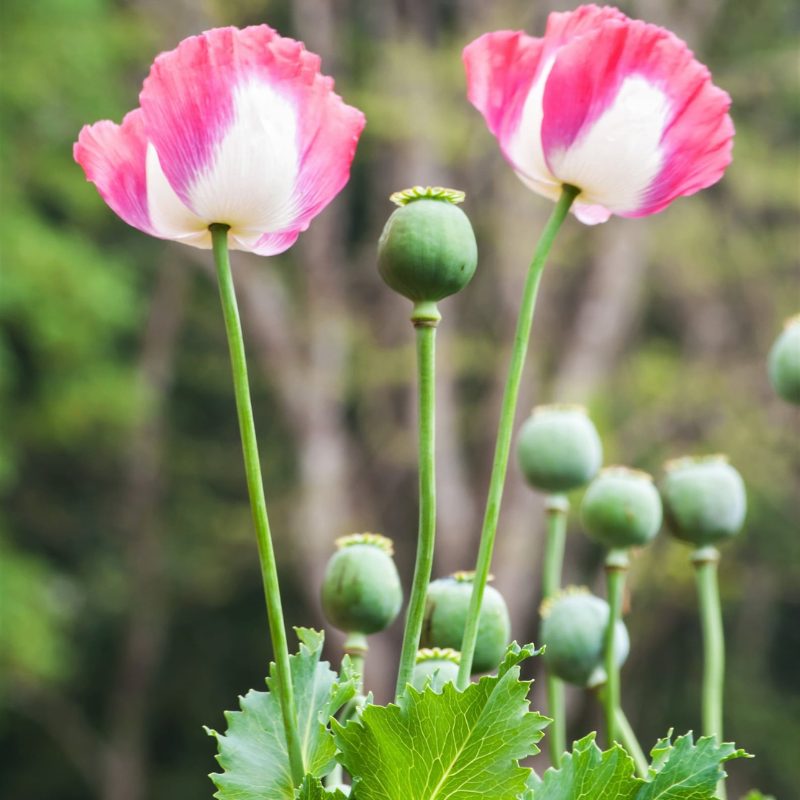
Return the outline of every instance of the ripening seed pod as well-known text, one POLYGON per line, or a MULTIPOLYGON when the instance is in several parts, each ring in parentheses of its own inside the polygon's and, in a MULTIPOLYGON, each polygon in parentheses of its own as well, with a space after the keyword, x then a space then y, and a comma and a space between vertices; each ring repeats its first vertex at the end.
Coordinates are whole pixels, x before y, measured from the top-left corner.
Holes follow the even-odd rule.
POLYGON ((686 457, 667 462, 664 466, 666 474, 661 484, 661 493, 668 530, 677 538, 698 547, 710 546, 733 536, 741 529, 745 518, 747 503, 744 483, 738 471, 728 463, 728 458, 724 454, 705 457, 686 457))
POLYGON ((534 488, 546 493, 563 493, 571 491, 587 483, 594 478, 602 464, 603 453, 601 440, 593 423, 581 405, 548 405, 535 408, 531 416, 522 426, 517 441, 518 458, 521 470, 528 483, 534 488))
POLYGON ((456 683, 460 664, 460 653, 450 648, 424 648, 418 651, 415 668, 412 674, 411 685, 418 691, 423 691, 428 684, 435 693, 441 693, 444 684, 448 682, 456 683))
POLYGON ((364 533, 342 537, 336 541, 337 551, 328 562, 322 585, 322 603, 325 616, 333 626, 347 633, 371 634, 384 630, 395 620, 401 608, 403 596, 399 575, 392 557, 393 551, 391 540, 378 534, 364 533))
POLYGON ((648 543, 657 535, 662 523, 662 510, 661 499, 649 473, 625 467, 615 466, 603 469, 587 490, 582 501, 581 514, 584 527, 591 537, 610 549, 622 549, 642 546, 648 543))
POLYGON ((768 373, 771 384, 778 395, 786 401, 796 405, 800 405, 800 313, 786 321, 784 330, 772 346, 768 361, 768 373))
MULTIPOLYGON (((450 576, 432 581, 428 588, 421 640, 421 647, 428 648, 438 647, 457 649, 461 647, 472 593, 474 577, 474 572, 457 572, 450 576)), ((504 658, 510 639, 510 619, 506 604, 500 593, 492 587, 487 585, 484 592, 472 668, 472 674, 488 672, 497 668, 504 658)))
MULTIPOLYGON (((541 608, 542 622, 540 635, 545 646, 544 659, 549 672, 564 681, 580 687, 594 686, 605 682, 605 672, 603 668, 605 631, 609 621, 609 606, 605 601, 591 594, 584 588, 568 587, 565 591, 545 601, 541 608)), ((621 666, 626 660, 630 645, 627 629, 623 621, 619 620, 615 627, 614 650, 617 663, 621 666)))
POLYGON ((465 193, 438 187, 415 187, 392 195, 391 200, 400 206, 389 218, 380 238, 378 248, 378 270, 385 283, 392 289, 415 303, 431 306, 436 319, 435 303, 463 289, 473 276, 477 263, 477 246, 473 230, 468 217, 456 204, 463 201, 465 193))

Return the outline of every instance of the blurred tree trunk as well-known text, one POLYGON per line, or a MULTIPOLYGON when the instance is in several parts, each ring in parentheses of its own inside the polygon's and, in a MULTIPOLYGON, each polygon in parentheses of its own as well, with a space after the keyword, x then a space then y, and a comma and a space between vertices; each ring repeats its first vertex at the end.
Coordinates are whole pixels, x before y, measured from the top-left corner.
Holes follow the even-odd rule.
POLYGON ((118 511, 118 523, 130 581, 128 589, 130 600, 128 627, 109 712, 109 729, 103 769, 102 796, 105 800, 146 800, 148 695, 162 656, 168 617, 163 555, 156 519, 160 490, 159 478, 167 399, 173 378, 175 346, 182 319, 183 302, 187 285, 187 269, 178 263, 166 263, 159 270, 140 358, 141 383, 145 400, 145 418, 133 434, 128 455, 122 500, 118 511))

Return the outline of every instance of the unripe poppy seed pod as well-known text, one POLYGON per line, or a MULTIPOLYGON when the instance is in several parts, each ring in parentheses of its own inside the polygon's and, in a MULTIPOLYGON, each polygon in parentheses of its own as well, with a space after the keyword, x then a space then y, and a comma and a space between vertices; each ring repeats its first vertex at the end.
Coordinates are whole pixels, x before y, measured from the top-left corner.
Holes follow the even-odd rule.
POLYGON ((742 527, 746 512, 747 503, 744 483, 738 471, 728 463, 726 456, 716 455, 697 458, 687 457, 667 462, 664 466, 666 474, 661 484, 661 494, 664 506, 665 519, 669 531, 677 538, 698 547, 710 546, 735 535, 742 527))
MULTIPOLYGON (((450 576, 433 581, 429 584, 420 645, 427 648, 435 647, 456 649, 461 647, 472 593, 474 577, 474 572, 457 572, 450 576)), ((472 674, 488 672, 497 668, 503 659, 510 640, 510 619, 506 604, 502 596, 496 589, 487 585, 484 591, 472 668, 472 674)))
POLYGON ((615 466, 603 469, 587 490, 582 501, 581 514, 584 527, 591 536, 609 549, 621 549, 646 545, 657 535, 662 523, 662 507, 660 495, 648 473, 624 467, 615 466))
POLYGON ((784 330, 772 346, 768 361, 768 373, 771 384, 778 395, 786 401, 796 405, 800 405, 800 313, 786 321, 784 330))
POLYGON ((395 194, 390 198, 400 206, 389 218, 380 237, 378 248, 378 270, 385 283, 395 291, 417 304, 436 302, 463 289, 473 276, 477 263, 477 246, 473 230, 468 217, 455 204, 463 201, 464 193, 438 187, 415 187, 395 194))
MULTIPOLYGON (((591 594, 587 590, 570 587, 564 592, 542 603, 541 639, 545 647, 544 657, 547 668, 552 674, 568 683, 582 687, 605 682, 605 673, 602 667, 604 655, 604 638, 609 616, 609 606, 605 601, 591 594)), ((615 626, 614 649, 617 664, 621 666, 628 656, 630 644, 626 626, 620 619, 615 626)))
POLYGON ((322 603, 325 616, 333 626, 347 633, 371 634, 384 630, 395 620, 401 608, 403 596, 399 575, 392 557, 393 552, 391 540, 377 534, 365 533, 342 537, 336 541, 338 549, 328 562, 322 585, 322 603))
POLYGON ((450 648, 424 648, 418 651, 415 668, 412 675, 411 684, 417 691, 423 691, 428 684, 435 693, 441 693, 444 684, 449 682, 456 683, 460 664, 460 653, 450 648))
POLYGON ((562 493, 571 491, 589 482, 596 475, 602 464, 603 453, 601 440, 593 423, 582 406, 574 405, 550 405, 536 407, 531 416, 523 425, 518 436, 517 449, 521 471, 529 484, 540 491, 551 493, 562 493))

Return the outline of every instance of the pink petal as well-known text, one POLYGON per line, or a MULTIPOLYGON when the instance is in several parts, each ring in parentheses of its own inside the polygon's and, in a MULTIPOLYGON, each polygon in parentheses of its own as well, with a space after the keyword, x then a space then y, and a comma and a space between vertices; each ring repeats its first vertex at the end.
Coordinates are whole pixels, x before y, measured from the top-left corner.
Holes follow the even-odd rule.
POLYGON ((127 223, 155 237, 174 240, 200 248, 211 248, 211 240, 207 222, 194 215, 179 199, 163 174, 154 147, 144 138, 142 112, 139 108, 125 116, 121 127, 108 120, 84 127, 74 148, 74 159, 84 168, 88 180, 94 182, 104 200, 127 223))
POLYGON ((332 92, 333 81, 319 74, 319 59, 293 40, 283 38, 266 25, 239 30, 233 28, 217 29, 183 41, 176 50, 158 56, 140 96, 148 140, 154 145, 166 178, 180 199, 202 219, 231 225, 231 240, 251 241, 266 234, 291 234, 305 229, 313 217, 344 187, 364 120, 362 112, 346 105, 332 92))
POLYGON ((243 233, 235 235, 229 235, 229 246, 233 249, 244 250, 263 256, 277 255, 286 251, 294 244, 299 235, 299 231, 290 231, 285 233, 265 234, 257 234, 250 235, 243 233))
POLYGON ((146 163, 147 142, 144 136, 141 111, 137 109, 126 115, 121 126, 107 120, 83 128, 73 149, 74 160, 85 170, 87 179, 95 184, 101 196, 117 215, 129 224, 151 235, 158 236, 150 221, 147 198, 146 163))
POLYGON ((664 165, 659 175, 653 183, 636 216, 642 216, 658 212, 678 197, 693 194, 718 182, 732 159, 734 125, 728 112, 731 102, 729 95, 711 83, 711 76, 707 69, 693 59, 683 72, 675 75, 673 89, 675 98, 676 112, 662 139, 662 147, 665 153, 664 165))
POLYGON ((525 101, 538 72, 544 47, 544 40, 531 37, 520 31, 500 31, 485 34, 465 47, 462 56, 466 72, 469 100, 484 117, 490 132, 498 138, 502 150, 516 130, 525 101))
POLYGON ((637 21, 613 21, 562 47, 547 79, 543 100, 542 142, 548 167, 559 180, 580 187, 583 201, 598 204, 621 216, 641 216, 661 210, 679 195, 689 194, 718 181, 730 161, 732 123, 726 113, 730 102, 726 94, 712 86, 708 70, 697 62, 684 43, 664 29, 637 21))
POLYGON ((585 204, 577 200, 573 205, 572 209, 574 214, 579 221, 587 225, 595 225, 606 222, 612 216, 612 212, 600 205, 585 204))
MULTIPOLYGON (((615 8, 586 5, 572 12, 550 14, 545 36, 541 39, 531 37, 522 32, 501 31, 484 35, 466 47, 463 54, 467 77, 469 99, 483 115, 491 132, 497 137, 503 154, 528 188, 555 201, 560 195, 562 182, 554 177, 547 165, 541 143, 542 97, 553 59, 565 44, 613 20, 626 20, 625 16, 615 8)), ((605 210, 578 212, 579 207, 586 204, 576 203, 572 209, 581 220, 592 220, 591 224, 608 219, 605 210)))
POLYGON ((614 19, 627 19, 615 8, 585 5, 572 12, 550 13, 544 39, 534 38, 520 31, 500 31, 483 35, 465 47, 462 56, 466 70, 469 100, 483 115, 491 132, 499 138, 503 148, 507 139, 515 133, 525 103, 532 86, 548 60, 566 43, 614 19))
POLYGON ((579 7, 573 11, 551 13, 548 18, 545 36, 549 48, 559 48, 574 39, 600 27, 610 20, 625 21, 629 18, 616 8, 607 6, 602 7, 592 4, 588 4, 579 7))

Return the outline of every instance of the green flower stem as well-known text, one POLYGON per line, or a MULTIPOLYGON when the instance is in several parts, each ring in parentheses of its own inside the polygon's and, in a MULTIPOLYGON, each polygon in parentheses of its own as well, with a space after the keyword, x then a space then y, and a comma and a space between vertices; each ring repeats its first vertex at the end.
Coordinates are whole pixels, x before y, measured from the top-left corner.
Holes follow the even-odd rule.
POLYGON ((343 780, 343 769, 341 764, 336 763, 329 774, 324 778, 324 785, 329 788, 341 785, 343 780))
MULTIPOLYGON (((622 708, 618 707, 616 713, 616 723, 624 748, 633 759, 638 776, 646 779, 649 775, 649 762, 622 708)), ((605 711, 606 683, 589 687, 595 695, 605 711)))
MULTIPOLYGON (((566 539, 567 519, 570 505, 566 496, 556 494, 548 497, 546 502, 547 522, 546 540, 543 567, 543 598, 547 599, 556 595, 561 588, 562 572, 566 539)), ((564 686, 560 679, 548 673, 546 677, 547 684, 548 712, 553 721, 548 732, 551 765, 556 768, 560 767, 562 754, 567 750, 566 731, 566 716, 564 686)))
POLYGON ((606 747, 611 748, 618 739, 617 720, 620 707, 620 674, 614 650, 614 645, 616 624, 621 618, 625 579, 628 563, 627 550, 611 550, 606 559, 607 600, 609 605, 609 619, 604 638, 604 666, 607 676, 607 682, 603 700, 604 705, 606 732, 606 747))
POLYGON ((502 406, 497 440, 472 594, 463 640, 457 687, 463 690, 469 684, 483 596, 488 577, 502 498, 512 437, 517 400, 531 329, 537 293, 544 265, 556 236, 579 190, 566 184, 536 247, 525 282, 502 406))
MULTIPOLYGON (((719 743, 723 742, 723 697, 725 658, 724 635, 718 581, 718 573, 719 551, 713 547, 706 547, 695 550, 692 559, 696 572, 696 581, 699 598, 704 646, 703 707, 702 711, 703 723, 703 735, 716 736, 719 743)), ((717 789, 717 797, 721 800, 725 800, 726 794, 724 780, 720 780, 717 789)))
POLYGON ((634 760, 637 773, 642 778, 648 778, 649 774, 649 763, 628 720, 620 706, 616 711, 616 726, 624 747, 634 760))
POLYGON ((290 668, 289 655, 274 552, 271 537, 264 494, 248 380, 246 360, 242 332, 228 254, 228 225, 212 224, 210 228, 215 262, 225 323, 231 358, 237 411, 239 420, 247 481, 256 533, 270 629, 276 667, 277 682, 293 781, 297 787, 301 784, 305 774, 297 727, 297 719, 290 668))
POLYGON ((435 337, 439 316, 434 304, 418 304, 411 317, 416 329, 417 347, 419 424, 418 447, 420 501, 418 546, 410 601, 406 619, 396 691, 398 699, 404 692, 407 684, 411 681, 422 629, 428 585, 430 581, 433 561, 436 513, 435 480, 435 337))
POLYGON ((358 678, 355 686, 357 695, 363 694, 364 678, 364 668, 366 655, 368 651, 367 637, 363 634, 359 633, 350 633, 347 637, 343 646, 343 650, 344 654, 350 657, 350 662, 354 672, 358 674, 358 678))

